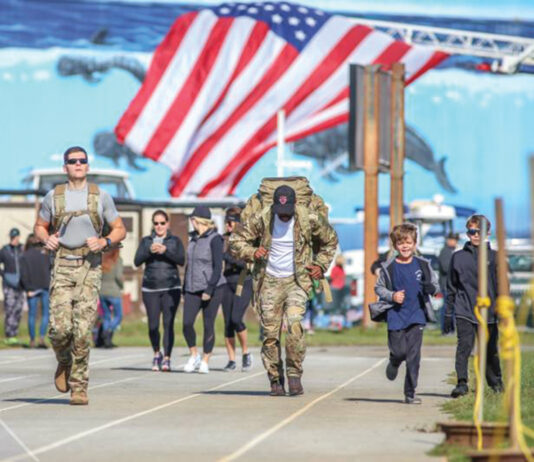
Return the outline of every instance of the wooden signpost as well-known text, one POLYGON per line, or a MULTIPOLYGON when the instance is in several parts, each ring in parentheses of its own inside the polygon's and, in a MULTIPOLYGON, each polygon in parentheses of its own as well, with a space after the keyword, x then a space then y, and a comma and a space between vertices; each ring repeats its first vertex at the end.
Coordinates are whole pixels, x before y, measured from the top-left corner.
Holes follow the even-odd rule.
POLYGON ((349 169, 354 170, 363 170, 365 176, 364 185, 364 309, 362 325, 367 328, 371 323, 368 305, 375 300, 374 287, 377 278, 370 271, 371 265, 378 259, 379 219, 378 192, 378 176, 380 172, 389 172, 391 180, 390 207, 390 227, 402 223, 404 210, 403 197, 403 187, 405 147, 404 98, 404 65, 396 62, 390 71, 385 71, 377 65, 362 66, 350 65, 350 110, 349 133, 349 169))

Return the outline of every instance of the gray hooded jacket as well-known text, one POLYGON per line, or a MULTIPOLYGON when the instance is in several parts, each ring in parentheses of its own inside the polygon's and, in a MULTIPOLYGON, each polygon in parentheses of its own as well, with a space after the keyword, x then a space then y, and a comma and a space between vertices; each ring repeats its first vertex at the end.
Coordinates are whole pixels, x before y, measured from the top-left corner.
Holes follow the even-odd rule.
MULTIPOLYGON (((372 320, 376 322, 385 322, 387 319, 387 310, 394 306, 393 296, 394 292, 393 288, 392 267, 395 258, 394 256, 381 264, 381 268, 375 288, 375 293, 379 296, 379 301, 369 305, 372 320)), ((423 273, 423 281, 430 281, 434 287, 433 295, 439 292, 439 287, 438 278, 436 274, 432 269, 429 261, 417 256, 413 256, 419 264, 423 273)), ((428 322, 436 322, 436 318, 429 295, 425 293, 425 307, 424 305, 425 316, 428 322)))

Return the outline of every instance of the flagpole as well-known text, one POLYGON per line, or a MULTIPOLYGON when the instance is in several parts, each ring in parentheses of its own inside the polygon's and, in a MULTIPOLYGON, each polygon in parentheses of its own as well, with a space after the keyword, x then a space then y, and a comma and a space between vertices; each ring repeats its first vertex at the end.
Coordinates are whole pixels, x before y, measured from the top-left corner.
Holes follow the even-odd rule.
POLYGON ((285 111, 282 109, 277 112, 277 177, 284 177, 284 147, 285 149, 284 140, 284 131, 285 111))

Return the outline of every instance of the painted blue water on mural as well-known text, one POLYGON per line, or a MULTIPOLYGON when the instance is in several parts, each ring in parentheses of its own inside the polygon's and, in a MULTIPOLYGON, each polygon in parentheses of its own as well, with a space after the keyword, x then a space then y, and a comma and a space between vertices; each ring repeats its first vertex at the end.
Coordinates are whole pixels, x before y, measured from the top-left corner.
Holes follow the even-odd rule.
MULTIPOLYGON (((58 154, 71 144, 80 144, 91 148, 95 132, 112 130, 139 87, 139 82, 131 75, 119 70, 113 70, 91 82, 80 76, 60 77, 57 71, 58 60, 65 55, 87 55, 99 58, 125 54, 141 61, 146 68, 152 52, 177 15, 194 8, 171 4, 95 3, 27 0, 0 2, 0 126, 3 134, 0 138, 0 154, 5 161, 0 172, 0 184, 4 187, 19 187, 21 178, 32 168, 59 166, 58 154), (102 27, 109 31, 102 45, 91 43, 90 38, 102 27)), ((458 194, 443 192, 432 173, 411 162, 406 163, 406 200, 431 197, 437 193, 443 194, 448 202, 474 207, 492 216, 493 196, 504 196, 509 230, 522 235, 529 229, 527 159, 534 150, 534 76, 525 74, 502 76, 468 72, 460 69, 449 68, 432 71, 407 88, 406 119, 432 146, 436 160, 446 156, 446 171, 458 194)), ((359 173, 348 175, 335 174, 339 181, 333 183, 319 176, 320 169, 317 164, 310 176, 314 186, 332 206, 332 215, 336 217, 352 216, 355 207, 363 202, 363 176, 359 173)), ((437 26, 534 36, 534 22, 529 22, 442 18, 400 18, 380 16, 381 19, 409 20, 437 26)), ((138 163, 148 169, 144 172, 133 170, 121 159, 120 167, 129 171, 138 197, 159 198, 167 196, 166 185, 170 174, 168 168, 142 158, 138 163)), ((276 175, 275 154, 271 151, 248 174, 238 188, 238 195, 245 197, 254 192, 262 176, 276 175)), ((380 200, 387 204, 389 194, 386 177, 380 181, 380 200)), ((92 166, 116 168, 111 160, 97 157, 92 166)))

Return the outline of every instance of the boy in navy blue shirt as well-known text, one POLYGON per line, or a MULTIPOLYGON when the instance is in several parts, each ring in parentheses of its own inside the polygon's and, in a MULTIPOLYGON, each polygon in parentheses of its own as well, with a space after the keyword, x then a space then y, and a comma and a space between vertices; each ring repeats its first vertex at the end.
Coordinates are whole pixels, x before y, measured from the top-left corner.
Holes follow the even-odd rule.
POLYGON ((423 329, 427 321, 436 321, 429 297, 438 292, 439 288, 437 275, 433 271, 428 261, 414 255, 417 243, 417 227, 409 222, 393 227, 390 237, 397 255, 382 264, 379 276, 375 287, 375 291, 379 297, 379 304, 383 308, 382 319, 387 320, 388 328, 388 345, 390 352, 389 362, 386 370, 386 375, 389 380, 395 380, 401 362, 406 361, 406 374, 404 386, 405 402, 409 404, 421 404, 421 399, 415 396, 420 365, 423 329))

